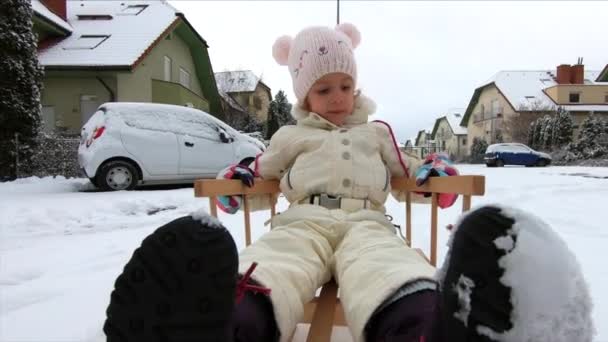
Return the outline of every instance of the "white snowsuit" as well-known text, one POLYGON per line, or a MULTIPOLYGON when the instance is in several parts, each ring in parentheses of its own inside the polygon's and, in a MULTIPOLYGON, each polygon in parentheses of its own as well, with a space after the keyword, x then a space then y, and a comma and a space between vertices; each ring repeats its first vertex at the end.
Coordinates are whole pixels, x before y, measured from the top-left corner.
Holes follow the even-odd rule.
MULTIPOLYGON (((292 114, 298 119, 297 125, 281 127, 273 136, 268 149, 256 159, 255 169, 265 179, 280 179, 281 190, 291 204, 289 209, 275 216, 271 222, 272 229, 240 253, 239 272, 244 273, 253 261, 259 262, 252 278, 272 290, 270 295, 282 341, 289 341, 297 324, 303 316, 303 305, 313 298, 316 290, 333 276, 340 286, 340 297, 354 341, 364 341, 363 330, 374 310, 404 284, 417 279, 433 280, 435 269, 397 237, 395 229, 385 216, 384 204, 391 189, 390 176, 411 176, 422 163, 420 159, 401 153, 388 126, 380 122, 366 122, 376 107, 372 101, 360 95, 355 102, 355 110, 344 125, 338 127, 317 114, 295 108, 292 114), (310 204, 310 195, 325 194, 343 197, 341 209, 328 209, 319 205, 310 204)), ((251 198, 251 206, 255 209, 268 208, 268 197, 251 198)), ((405 195, 393 192, 393 196, 403 202, 405 195)), ((414 200, 425 201, 421 196, 413 195, 414 200)))

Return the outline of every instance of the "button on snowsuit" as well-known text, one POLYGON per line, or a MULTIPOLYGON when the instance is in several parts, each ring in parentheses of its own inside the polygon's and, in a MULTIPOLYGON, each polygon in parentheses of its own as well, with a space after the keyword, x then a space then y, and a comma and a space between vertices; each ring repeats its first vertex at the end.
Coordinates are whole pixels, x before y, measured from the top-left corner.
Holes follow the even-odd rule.
MULTIPOLYGON (((253 275, 256 281, 271 289, 271 299, 277 324, 281 334, 281 341, 289 341, 298 322, 303 316, 303 305, 313 298, 316 290, 333 276, 340 286, 340 296, 348 324, 355 341, 364 341, 363 332, 365 325, 378 306, 404 284, 417 279, 432 279, 435 271, 419 254, 404 245, 395 233, 395 228, 384 216, 384 204, 391 189, 390 180, 392 176, 411 175, 423 162, 400 152, 388 126, 380 122, 368 122, 368 116, 374 112, 375 104, 361 95, 355 100, 355 110, 343 126, 338 127, 315 113, 308 113, 296 108, 292 113, 298 121, 296 126, 283 126, 273 135, 268 149, 255 160, 255 170, 265 179, 280 179, 280 189, 291 204, 289 209, 273 217, 271 230, 240 253, 239 272, 244 273, 253 261, 258 262, 258 267, 253 275), (370 200, 373 208, 352 211, 299 203, 312 195, 322 193, 349 198, 370 200)), ((258 197, 251 200, 252 209, 268 208, 268 198, 258 197)), ((393 196, 402 202, 405 198, 404 194, 393 192, 393 196)))

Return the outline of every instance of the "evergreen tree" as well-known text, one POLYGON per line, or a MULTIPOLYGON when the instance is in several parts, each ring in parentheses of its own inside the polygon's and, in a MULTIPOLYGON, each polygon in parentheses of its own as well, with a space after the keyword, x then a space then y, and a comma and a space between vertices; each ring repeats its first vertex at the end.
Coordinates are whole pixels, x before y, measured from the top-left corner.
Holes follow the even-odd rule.
POLYGON ((289 103, 285 94, 281 89, 275 96, 274 100, 269 104, 268 119, 266 133, 266 139, 270 139, 275 132, 282 126, 291 124, 295 124, 295 121, 291 115, 291 109, 292 105, 289 103))
POLYGON ((527 143, 529 147, 536 148, 536 143, 535 136, 537 121, 532 121, 534 122, 531 122, 528 128, 528 134, 527 132, 528 139, 527 143))
POLYGON ((540 118, 535 121, 534 142, 534 148, 539 149, 541 148, 542 142, 543 122, 543 118, 540 118))
POLYGON ((551 138, 552 140, 553 124, 553 118, 548 115, 544 115, 540 120, 540 131, 538 145, 539 149, 550 149, 552 143, 551 138))
POLYGON ((602 135, 604 128, 603 122, 595 117, 594 115, 589 115, 582 123, 577 142, 573 147, 573 152, 578 153, 579 157, 586 159, 591 158, 596 158, 605 154, 608 153, 608 149, 599 142, 602 135))
POLYGON ((498 143, 502 143, 504 142, 504 138, 501 130, 497 130, 495 133, 495 142, 498 143))
POLYGON ((291 115, 291 110, 292 106, 289 102, 284 92, 281 89, 275 96, 275 102, 277 106, 276 108, 276 112, 278 119, 279 127, 286 125, 290 125, 296 123, 295 119, 291 115))
POLYGON ((572 142, 573 128, 573 120, 569 112, 559 106, 555 121, 552 140, 552 145, 557 148, 560 148, 567 145, 572 142))
POLYGON ((483 162, 484 158, 485 152, 486 151, 488 146, 487 142, 483 139, 481 138, 475 137, 471 146, 470 156, 472 164, 473 163, 478 163, 483 162))
POLYGON ((0 129, 0 179, 17 177, 16 158, 20 164, 28 165, 36 145, 36 139, 40 124, 40 114, 41 110, 40 99, 42 84, 43 71, 37 60, 37 38, 32 30, 32 16, 33 12, 30 0, 1 0, 0 5, 0 58, 0 129), (17 153, 15 141, 16 134, 18 136, 19 148, 17 153))

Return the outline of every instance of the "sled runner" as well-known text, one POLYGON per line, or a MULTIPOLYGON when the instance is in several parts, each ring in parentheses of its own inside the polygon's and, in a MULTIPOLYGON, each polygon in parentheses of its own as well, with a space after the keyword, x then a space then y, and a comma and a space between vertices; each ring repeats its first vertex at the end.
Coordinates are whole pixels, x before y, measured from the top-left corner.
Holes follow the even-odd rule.
MULTIPOLYGON (((438 177, 430 178, 427 183, 419 187, 415 185, 415 179, 401 178, 394 178, 391 182, 392 189, 406 191, 405 212, 406 234, 406 243, 410 246, 412 240, 411 217, 411 192, 423 192, 431 194, 430 240, 430 252, 427 258, 420 248, 416 250, 427 259, 431 265, 436 266, 437 258, 438 195, 442 193, 454 193, 462 196, 462 212, 470 209, 472 196, 483 196, 485 191, 485 176, 468 175, 464 176, 438 177)), ((197 180, 194 185, 195 196, 209 198, 210 202, 209 206, 211 215, 217 217, 216 197, 228 195, 243 195, 243 206, 245 229, 245 241, 247 246, 251 243, 250 210, 247 198, 248 195, 270 195, 271 207, 271 217, 276 214, 276 203, 280 190, 278 180, 269 181, 257 179, 254 186, 250 188, 243 185, 240 180, 215 180, 197 180)), ((330 342, 333 326, 346 326, 343 309, 337 296, 338 285, 332 280, 323 286, 319 296, 305 306, 304 320, 300 323, 310 324, 307 338, 307 342, 330 342)))

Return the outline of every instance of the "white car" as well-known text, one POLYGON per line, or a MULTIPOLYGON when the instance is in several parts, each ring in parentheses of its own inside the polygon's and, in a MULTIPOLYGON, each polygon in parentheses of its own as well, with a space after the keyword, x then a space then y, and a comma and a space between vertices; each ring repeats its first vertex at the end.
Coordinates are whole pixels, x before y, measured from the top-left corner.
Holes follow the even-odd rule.
POLYGON ((248 157, 254 157, 265 150, 264 144, 256 139, 240 133, 220 120, 200 110, 175 105, 113 102, 103 104, 82 128, 78 156, 79 166, 94 185, 104 190, 129 190, 138 185, 151 184, 190 183, 199 178, 215 178, 219 171, 248 157))

